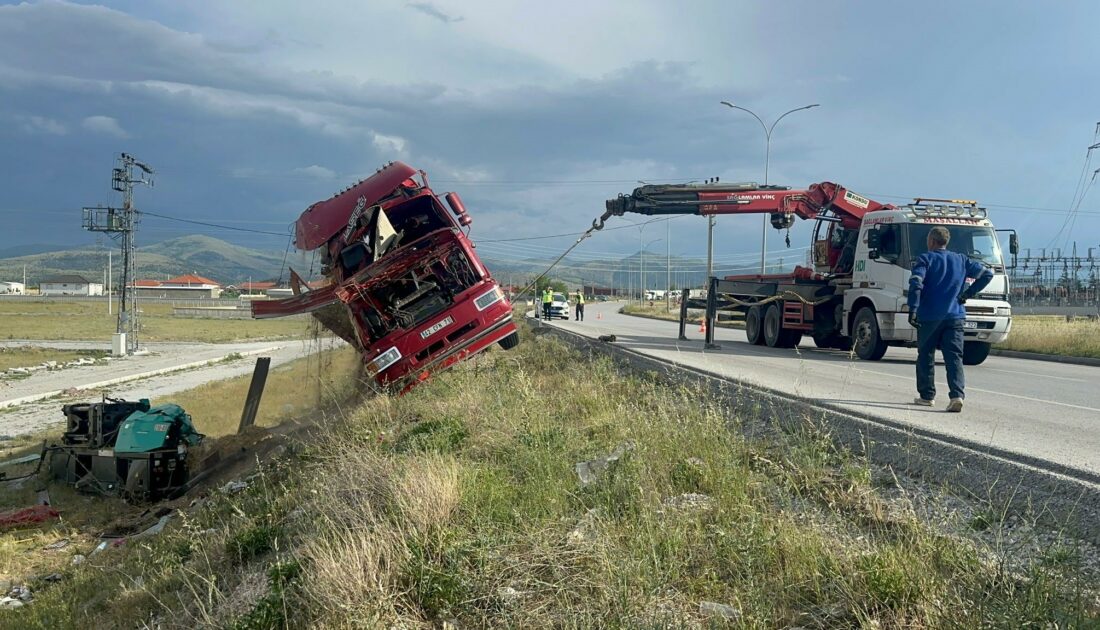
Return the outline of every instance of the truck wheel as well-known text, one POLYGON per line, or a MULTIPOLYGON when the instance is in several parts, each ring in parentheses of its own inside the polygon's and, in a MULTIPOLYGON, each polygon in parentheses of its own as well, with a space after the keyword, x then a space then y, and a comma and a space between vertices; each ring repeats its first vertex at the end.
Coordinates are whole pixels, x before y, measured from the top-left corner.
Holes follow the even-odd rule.
POLYGON ((501 347, 505 350, 509 350, 513 349, 517 346, 519 342, 519 338, 518 333, 514 332, 509 335, 498 342, 501 347))
POLYGON ((873 361, 881 360, 887 349, 887 344, 882 340, 874 309, 870 307, 863 307, 856 315, 853 327, 854 331, 853 335, 855 352, 861 359, 873 361))
POLYGON ((763 335, 765 344, 769 347, 783 347, 783 342, 784 338, 782 326, 782 320, 779 308, 777 303, 772 303, 767 309, 764 315, 763 328, 763 335))
POLYGON ((756 345, 760 345, 764 343, 762 332, 762 321, 761 308, 757 306, 750 307, 745 317, 745 326, 747 341, 751 344, 756 345))
POLYGON ((990 353, 991 344, 983 342, 969 341, 965 341, 963 349, 963 365, 978 365, 984 362, 990 353))

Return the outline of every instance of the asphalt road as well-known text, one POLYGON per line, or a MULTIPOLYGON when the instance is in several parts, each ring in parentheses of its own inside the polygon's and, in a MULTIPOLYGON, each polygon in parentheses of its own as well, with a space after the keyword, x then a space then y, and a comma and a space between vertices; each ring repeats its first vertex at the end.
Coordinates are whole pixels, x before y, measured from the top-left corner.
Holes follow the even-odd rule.
POLYGON ((818 401, 826 405, 890 420, 975 444, 1028 456, 1100 475, 1100 368, 991 356, 982 365, 966 367, 966 404, 960 414, 946 413, 947 387, 942 362, 937 363, 937 407, 929 408, 915 406, 915 349, 891 348, 880 362, 861 361, 845 352, 817 349, 809 338, 796 349, 775 349, 747 344, 743 330, 717 328, 715 338, 721 349, 705 351, 697 324, 688 328, 689 341, 677 341, 678 323, 618 314, 621 303, 589 303, 584 322, 557 320, 552 325, 590 337, 615 334, 617 344, 667 362, 681 365, 818 401))

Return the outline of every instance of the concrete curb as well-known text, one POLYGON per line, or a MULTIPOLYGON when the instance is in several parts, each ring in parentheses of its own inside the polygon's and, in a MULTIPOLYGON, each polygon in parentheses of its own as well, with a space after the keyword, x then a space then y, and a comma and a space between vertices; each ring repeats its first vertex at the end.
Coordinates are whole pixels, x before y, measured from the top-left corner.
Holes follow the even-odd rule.
MULTIPOLYGON (((95 389, 150 377, 157 376, 204 366, 210 363, 221 361, 234 354, 244 357, 257 355, 281 349, 286 346, 280 345, 240 352, 231 352, 221 356, 200 361, 196 361, 167 368, 163 368, 83 385, 75 386, 79 389, 95 389)), ((66 392, 66 388, 0 401, 0 408, 14 407, 27 403, 47 399, 66 392)))
POLYGON ((797 430, 807 421, 824 422, 833 441, 871 460, 922 481, 943 484, 962 495, 1036 517, 1043 524, 1100 545, 1100 475, 908 426, 897 422, 823 404, 814 400, 712 374, 691 366, 665 362, 613 343, 603 343, 554 326, 540 326, 585 353, 610 357, 631 371, 655 375, 672 385, 702 387, 708 399, 719 402, 741 421, 740 430, 749 437, 773 433, 776 429, 797 430))
POLYGON ((1071 364, 1100 367, 1100 359, 1095 358, 1045 354, 1039 353, 991 348, 990 355, 1000 356, 1008 358, 1014 358, 1071 364))

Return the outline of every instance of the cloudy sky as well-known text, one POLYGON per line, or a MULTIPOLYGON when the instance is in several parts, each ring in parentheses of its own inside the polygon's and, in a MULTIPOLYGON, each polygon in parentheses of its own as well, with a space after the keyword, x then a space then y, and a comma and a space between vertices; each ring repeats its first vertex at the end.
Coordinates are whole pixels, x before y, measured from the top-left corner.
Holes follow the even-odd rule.
MULTIPOLYGON (((727 99, 754 110, 768 122, 790 108, 818 102, 822 106, 786 117, 773 134, 770 181, 798 187, 830 179, 883 202, 901 202, 914 195, 975 198, 993 208, 998 225, 1020 229, 1024 247, 1062 246, 1073 239, 1100 252, 1100 185, 1089 193, 1063 230, 1100 116, 1100 4, 1093 2, 739 2, 731 0, 585 2, 318 0, 312 2, 135 0, 103 3, 61 2, 0 3, 0 248, 25 243, 94 243, 80 228, 79 207, 112 201, 108 177, 118 152, 129 152, 157 168, 156 187, 137 191, 137 207, 162 214, 281 234, 305 207, 396 158, 426 170, 438 189, 460 191, 475 219, 473 235, 487 256, 508 259, 561 251, 572 239, 502 240, 582 231, 602 209, 604 200, 644 182, 720 178, 725 181, 763 181, 764 133, 752 116, 718 105, 727 99)), ((729 268, 759 252, 760 217, 722 218, 715 254, 729 268)), ((284 249, 285 237, 201 227, 148 218, 139 237, 147 242, 199 231, 258 248, 284 249)), ((665 224, 603 232, 581 246, 580 255, 597 258, 636 252, 640 243, 665 238, 665 224)), ((690 216, 669 224, 673 254, 704 253, 705 220, 690 216)), ((795 229, 789 251, 775 231, 769 234, 769 256, 802 258, 809 234, 805 224, 795 229)), ((1100 167, 1100 149, 1086 171, 1100 167)))

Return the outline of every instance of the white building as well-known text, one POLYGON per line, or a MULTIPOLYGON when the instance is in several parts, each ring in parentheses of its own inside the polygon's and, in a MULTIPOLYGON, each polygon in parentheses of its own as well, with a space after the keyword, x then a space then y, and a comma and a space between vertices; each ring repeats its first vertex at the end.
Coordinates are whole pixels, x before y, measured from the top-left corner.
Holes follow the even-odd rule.
POLYGON ((79 275, 73 274, 68 274, 50 278, 42 282, 40 286, 40 294, 46 296, 92 296, 103 295, 104 288, 102 283, 94 283, 79 275))
POLYGON ((24 284, 17 282, 0 281, 0 295, 5 294, 25 294, 25 288, 24 284))

